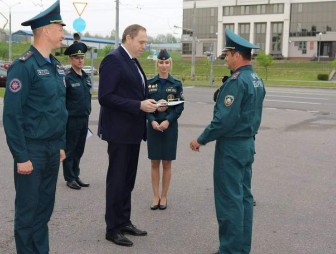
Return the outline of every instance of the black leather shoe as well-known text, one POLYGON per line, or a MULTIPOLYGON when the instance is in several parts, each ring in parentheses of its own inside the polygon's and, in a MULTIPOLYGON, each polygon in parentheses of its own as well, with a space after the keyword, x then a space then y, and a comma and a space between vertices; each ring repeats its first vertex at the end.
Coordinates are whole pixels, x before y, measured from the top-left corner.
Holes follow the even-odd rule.
POLYGON ((110 241, 118 245, 130 247, 133 245, 133 242, 131 241, 127 238, 121 233, 115 233, 111 235, 107 234, 106 235, 106 240, 110 241))
POLYGON ((137 228, 132 224, 125 226, 119 229, 121 233, 124 233, 136 236, 146 236, 147 234, 147 232, 139 229, 137 228))
POLYGON ((159 209, 161 210, 165 210, 167 207, 167 200, 165 205, 163 205, 159 204, 159 209))
POLYGON ((78 184, 75 180, 74 181, 68 182, 67 181, 67 186, 71 188, 72 189, 76 189, 77 190, 81 189, 81 186, 79 185, 78 184))
POLYGON ((79 177, 76 181, 79 186, 84 187, 88 187, 91 185, 88 183, 84 183, 79 177))
POLYGON ((150 209, 153 210, 157 210, 159 208, 160 200, 159 201, 156 205, 152 204, 151 203, 150 209))

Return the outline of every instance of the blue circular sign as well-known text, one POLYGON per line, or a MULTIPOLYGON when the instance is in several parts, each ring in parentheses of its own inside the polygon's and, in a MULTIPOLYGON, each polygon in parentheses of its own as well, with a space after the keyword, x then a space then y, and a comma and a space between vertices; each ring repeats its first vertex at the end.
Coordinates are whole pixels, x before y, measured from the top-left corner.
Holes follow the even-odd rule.
POLYGON ((81 32, 85 30, 86 26, 86 24, 85 20, 80 17, 76 19, 73 22, 73 27, 77 32, 81 32))

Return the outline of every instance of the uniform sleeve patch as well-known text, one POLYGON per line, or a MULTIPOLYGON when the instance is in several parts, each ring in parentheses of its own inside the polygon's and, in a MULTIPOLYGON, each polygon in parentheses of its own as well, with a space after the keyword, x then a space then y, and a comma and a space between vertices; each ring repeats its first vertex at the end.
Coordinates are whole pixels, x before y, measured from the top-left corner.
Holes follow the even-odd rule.
POLYGON ((231 106, 233 104, 234 100, 234 96, 232 95, 226 95, 224 99, 224 105, 227 107, 231 106))
POLYGON ((15 78, 16 79, 11 80, 9 84, 9 90, 14 93, 16 93, 20 91, 22 87, 22 84, 20 80, 15 78))

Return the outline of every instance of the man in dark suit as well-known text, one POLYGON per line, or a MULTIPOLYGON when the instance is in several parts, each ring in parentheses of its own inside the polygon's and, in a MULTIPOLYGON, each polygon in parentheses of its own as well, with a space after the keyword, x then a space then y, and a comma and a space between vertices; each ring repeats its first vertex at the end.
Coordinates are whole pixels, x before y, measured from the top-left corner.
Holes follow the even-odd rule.
POLYGON ((99 73, 100 76, 98 98, 101 106, 98 130, 98 134, 100 138, 108 142, 108 147, 109 163, 106 182, 106 211, 105 216, 106 226, 106 239, 122 246, 132 246, 134 243, 124 236, 124 233, 139 236, 147 235, 147 232, 139 229, 134 226, 130 220, 131 210, 131 193, 134 187, 137 170, 138 160, 141 140, 146 140, 146 112, 154 112, 157 108, 155 99, 146 99, 148 91, 146 84, 147 82, 145 74, 136 58, 144 52, 147 41, 146 29, 139 25, 135 24, 127 27, 123 33, 122 40, 122 45, 106 56, 101 63, 99 73))

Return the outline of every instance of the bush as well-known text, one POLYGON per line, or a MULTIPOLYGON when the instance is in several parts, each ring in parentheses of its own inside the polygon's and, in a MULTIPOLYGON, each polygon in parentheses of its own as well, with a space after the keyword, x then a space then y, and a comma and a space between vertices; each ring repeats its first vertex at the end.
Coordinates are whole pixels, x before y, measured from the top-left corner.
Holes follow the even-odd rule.
POLYGON ((329 79, 329 75, 327 74, 318 74, 317 79, 320 80, 328 81, 329 79))

